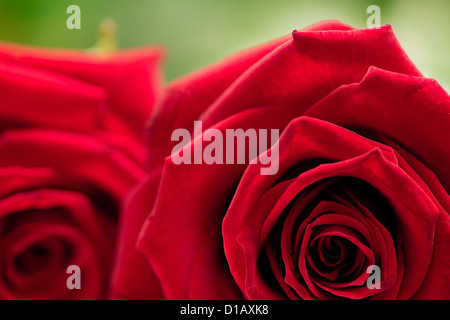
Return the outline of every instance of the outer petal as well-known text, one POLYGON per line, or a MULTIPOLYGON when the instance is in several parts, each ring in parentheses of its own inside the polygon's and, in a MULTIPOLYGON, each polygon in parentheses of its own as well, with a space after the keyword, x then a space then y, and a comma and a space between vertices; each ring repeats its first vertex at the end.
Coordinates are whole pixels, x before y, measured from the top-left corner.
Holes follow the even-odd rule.
POLYGON ((133 137, 141 142, 144 122, 150 113, 158 94, 160 77, 159 70, 159 62, 161 58, 161 50, 152 47, 125 51, 117 55, 105 56, 99 56, 73 51, 50 51, 32 48, 15 46, 10 44, 0 43, 0 62, 13 62, 25 66, 33 67, 67 76, 82 82, 103 88, 108 93, 107 100, 109 108, 107 113, 106 124, 109 130, 133 137))
POLYGON ((421 75, 408 58, 397 41, 390 26, 379 29, 361 30, 352 30, 347 26, 337 23, 329 23, 293 33, 292 39, 285 38, 237 56, 173 83, 169 88, 165 99, 158 109, 159 114, 152 118, 148 126, 149 143, 147 148, 151 151, 150 165, 156 167, 161 165, 163 157, 167 155, 173 147, 170 143, 170 134, 174 129, 183 128, 191 130, 193 120, 202 119, 205 129, 236 113, 256 107, 279 105, 296 106, 297 113, 301 114, 313 104, 341 85, 360 81, 371 65, 384 69, 417 76, 421 75))
POLYGON ((448 216, 449 215, 441 214, 438 219, 436 228, 432 259, 427 276, 424 281, 422 286, 418 290, 417 294, 412 297, 412 299, 435 300, 450 300, 450 295, 449 285, 450 281, 450 274, 449 270, 450 266, 450 258, 448 254, 450 239, 450 220, 448 216))
POLYGON ((365 77, 360 83, 343 86, 321 101, 305 113, 306 116, 322 119, 360 133, 365 136, 382 142, 385 138, 393 140, 419 159, 437 175, 446 189, 450 191, 450 173, 447 163, 450 158, 450 146, 445 138, 450 136, 450 97, 435 80, 403 75, 375 68, 371 68, 365 77))
POLYGON ((120 223, 120 228, 115 268, 112 278, 112 286, 110 296, 113 299, 164 299, 164 295, 160 286, 159 281, 145 256, 140 252, 136 250, 136 243, 140 230, 148 215, 151 211, 155 200, 161 175, 161 171, 156 171, 146 177, 136 188, 130 195, 125 205, 120 223))
POLYGON ((370 29, 345 31, 293 32, 293 39, 280 46, 255 64, 230 86, 201 116, 205 126, 210 126, 231 115, 246 109, 270 105, 297 105, 304 110, 340 86, 346 84, 358 81, 364 76, 371 65, 383 69, 416 76, 421 75, 408 58, 398 43, 390 26, 386 26, 379 29, 370 29))
MULTIPOLYGON (((160 280, 166 297, 170 299, 223 299, 240 298, 241 296, 230 276, 223 252, 221 233, 221 223, 239 180, 246 166, 242 165, 174 165, 169 156, 163 169, 158 195, 153 210, 142 229, 141 236, 138 240, 138 248, 147 256, 160 280)), ((290 113, 280 113, 278 108, 268 108, 243 113, 230 118, 216 127, 225 135, 225 129, 238 128, 275 128, 281 123, 287 123, 290 118, 290 113)))
MULTIPOLYGON (((151 151, 149 160, 152 167, 157 167, 162 165, 166 156, 170 153, 171 148, 169 144, 171 132, 178 128, 184 128, 191 130, 192 123, 200 117, 231 85, 258 61, 277 48, 287 42, 292 42, 291 36, 286 36, 236 54, 216 64, 204 68, 189 75, 176 80, 169 85, 161 102, 147 124, 148 149, 151 151)), ((317 24, 305 29, 305 31, 348 30, 352 28, 337 21, 329 21, 317 24)))
POLYGON ((114 199, 123 199, 137 180, 143 176, 142 168, 130 159, 103 141, 82 135, 58 131, 39 129, 31 129, 16 131, 8 131, 1 136, 0 143, 0 167, 50 168, 58 174, 58 185, 75 188, 95 197, 100 190, 110 195, 114 199))
POLYGON ((1 61, 0 66, 0 130, 16 127, 40 127, 56 128, 73 131, 93 132, 104 128, 104 119, 107 106, 106 101, 106 92, 101 88, 55 73, 32 67, 22 66, 14 63, 1 61))

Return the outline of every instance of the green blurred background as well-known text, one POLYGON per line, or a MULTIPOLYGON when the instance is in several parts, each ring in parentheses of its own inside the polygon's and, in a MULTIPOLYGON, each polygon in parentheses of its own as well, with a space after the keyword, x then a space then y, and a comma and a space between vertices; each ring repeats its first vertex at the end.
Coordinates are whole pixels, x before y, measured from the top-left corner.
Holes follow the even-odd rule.
POLYGON ((325 19, 338 19, 359 28, 365 27, 367 18, 371 15, 366 13, 367 6, 374 4, 381 8, 381 24, 390 23, 407 53, 424 74, 428 77, 435 78, 450 92, 450 0, 394 0, 376 1, 352 0, 152 0, 0 0, 0 40, 48 47, 69 48, 88 48, 96 43, 98 24, 103 18, 110 17, 116 20, 119 28, 119 45, 123 48, 151 44, 161 44, 167 47, 169 54, 166 60, 166 79, 170 80, 217 60, 237 50, 264 42, 325 19), (73 4, 81 6, 81 30, 68 30, 65 22, 69 16, 66 12, 67 7, 73 4))

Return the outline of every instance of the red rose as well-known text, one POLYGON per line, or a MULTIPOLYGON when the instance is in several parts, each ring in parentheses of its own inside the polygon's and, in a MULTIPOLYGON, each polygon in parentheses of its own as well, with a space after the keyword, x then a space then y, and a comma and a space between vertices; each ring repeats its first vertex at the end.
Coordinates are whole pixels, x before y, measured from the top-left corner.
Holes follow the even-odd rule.
MULTIPOLYGON (((115 298, 215 299, 450 299, 450 259, 447 253, 450 243, 449 211, 450 162, 450 96, 433 80, 424 78, 402 50, 390 26, 359 31, 338 22, 326 22, 302 31, 294 31, 291 36, 237 55, 218 64, 173 82, 168 88, 165 98, 148 123, 148 148, 151 170, 127 206, 123 237, 125 251, 116 270, 115 298), (280 129, 281 136, 265 155, 279 153, 276 175, 261 175, 262 164, 174 164, 170 134, 178 128, 192 129, 194 120, 202 120, 203 130, 214 128, 223 133, 228 129, 280 129), (379 268, 380 286, 373 288, 367 285, 375 266, 379 268)), ((182 153, 195 152, 196 143, 207 136, 208 130, 182 149, 182 153)))
POLYGON ((156 97, 159 51, 151 48, 135 50, 105 57, 76 52, 51 51, 0 44, 0 299, 85 299, 106 298, 113 259, 117 223, 121 203, 135 183, 143 177, 144 150, 139 142, 143 121, 150 111, 156 97), (69 290, 66 283, 71 274, 66 271, 72 264, 80 267, 81 290, 69 290))

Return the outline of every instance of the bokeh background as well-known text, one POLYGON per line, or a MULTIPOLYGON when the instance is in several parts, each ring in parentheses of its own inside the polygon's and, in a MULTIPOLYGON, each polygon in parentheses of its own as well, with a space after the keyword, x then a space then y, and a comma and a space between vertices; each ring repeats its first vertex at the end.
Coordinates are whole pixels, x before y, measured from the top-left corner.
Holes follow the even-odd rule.
POLYGON ((120 47, 124 48, 150 44, 161 44, 167 48, 169 54, 166 60, 166 79, 170 80, 220 59, 233 52, 289 33, 294 29, 298 29, 325 19, 338 19, 359 28, 365 27, 367 19, 370 15, 366 13, 367 6, 374 4, 381 8, 381 24, 390 23, 409 56, 426 76, 437 79, 450 93, 450 0, 391 0, 377 1, 355 0, 91 0, 0 0, 0 40, 47 47, 87 49, 96 43, 98 23, 105 17, 111 17, 117 22, 119 30, 118 37, 120 47), (81 30, 68 30, 65 22, 69 16, 66 12, 67 7, 73 4, 81 7, 81 30))

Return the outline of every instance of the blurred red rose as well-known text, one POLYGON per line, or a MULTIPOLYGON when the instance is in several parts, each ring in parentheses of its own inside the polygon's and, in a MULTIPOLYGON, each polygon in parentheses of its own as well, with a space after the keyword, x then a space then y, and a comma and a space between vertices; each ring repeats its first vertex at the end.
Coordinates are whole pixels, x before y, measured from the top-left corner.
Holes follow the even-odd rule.
MULTIPOLYGON (((450 158, 450 96, 434 81, 423 77, 401 48, 390 26, 373 29, 357 30, 337 22, 325 22, 263 46, 246 51, 170 84, 162 103, 152 116, 148 125, 148 150, 150 171, 127 205, 122 239, 124 248, 115 272, 114 298, 195 299, 450 299, 450 226, 449 222, 450 158), (175 165, 171 159, 171 133, 178 128, 192 129, 194 119, 203 121, 203 129, 279 129, 283 134, 270 151, 279 151, 278 172, 271 176, 260 175, 260 164, 240 165, 175 165), (366 270, 373 265, 380 266, 381 289, 369 289, 366 285, 369 275, 366 270)), ((192 143, 183 150, 194 149, 192 143)))
POLYGON ((136 182, 143 177, 144 150, 140 138, 145 118, 150 114, 158 90, 160 50, 153 48, 142 48, 105 56, 86 54, 82 52, 46 50, 0 43, 0 299, 94 299, 107 297, 116 238, 116 231, 122 202, 136 182), (71 265, 79 265, 81 272, 81 290, 69 290, 66 285, 67 269, 71 265))

